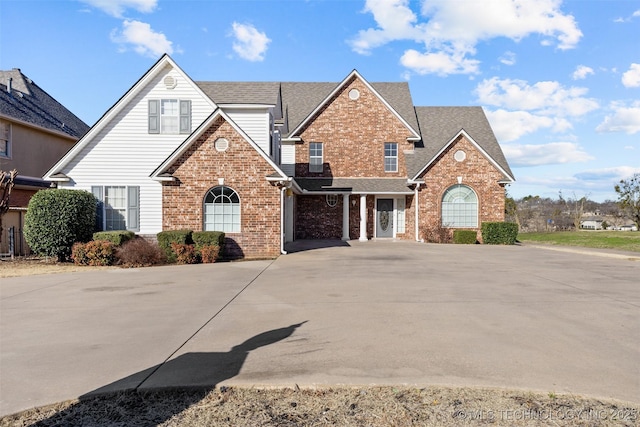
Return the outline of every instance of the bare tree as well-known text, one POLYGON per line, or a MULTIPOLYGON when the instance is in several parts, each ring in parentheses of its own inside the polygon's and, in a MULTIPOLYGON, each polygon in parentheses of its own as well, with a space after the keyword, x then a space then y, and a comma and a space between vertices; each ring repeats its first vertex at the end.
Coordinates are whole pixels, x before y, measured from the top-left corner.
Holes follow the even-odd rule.
POLYGON ((563 203, 567 210, 568 215, 569 215, 576 230, 580 229, 580 221, 583 215, 585 210, 585 206, 588 201, 588 195, 583 196, 582 198, 578 199, 574 192, 573 194, 573 198, 564 199, 561 190, 559 193, 559 199, 561 203, 563 203))
POLYGON ((632 219, 640 231, 640 173, 633 174, 633 176, 626 180, 621 180, 619 184, 614 187, 615 190, 618 195, 618 203, 623 211, 625 211, 632 219))
POLYGON ((0 171, 0 243, 2 240, 3 230, 2 223, 2 219, 9 209, 9 199, 13 188, 15 184, 15 178, 18 174, 16 168, 8 172, 4 171, 0 171))

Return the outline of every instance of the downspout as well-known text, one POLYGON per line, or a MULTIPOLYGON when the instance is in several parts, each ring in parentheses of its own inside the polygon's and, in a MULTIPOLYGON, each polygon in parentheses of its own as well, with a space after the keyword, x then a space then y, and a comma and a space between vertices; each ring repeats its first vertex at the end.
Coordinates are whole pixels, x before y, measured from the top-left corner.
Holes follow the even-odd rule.
POLYGON ((280 251, 282 255, 286 255, 287 253, 285 250, 285 213, 284 215, 285 209, 285 194, 287 187, 283 185, 280 189, 281 208, 280 211, 280 224, 281 228, 280 239, 280 247, 281 245, 280 251))
POLYGON ((417 242, 421 242, 422 241, 419 237, 419 216, 418 195, 418 190, 420 186, 420 182, 416 182, 416 185, 414 191, 414 195, 415 217, 415 238, 417 242))

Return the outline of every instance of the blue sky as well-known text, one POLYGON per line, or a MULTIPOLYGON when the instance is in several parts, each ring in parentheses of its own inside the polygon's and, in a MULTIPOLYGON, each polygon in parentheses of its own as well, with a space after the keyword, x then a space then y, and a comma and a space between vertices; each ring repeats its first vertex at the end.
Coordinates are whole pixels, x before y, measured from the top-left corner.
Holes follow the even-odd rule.
POLYGON ((272 81, 340 81, 355 68, 369 81, 409 81, 415 106, 483 105, 517 180, 508 190, 516 199, 530 194, 556 198, 560 190, 565 197, 588 196, 594 200, 617 199, 613 187, 618 181, 640 171, 640 0, 482 0, 284 0, 280 1, 218 0, 86 0, 68 1, 0 0, 0 69, 17 68, 91 126, 166 52, 195 80, 272 81))

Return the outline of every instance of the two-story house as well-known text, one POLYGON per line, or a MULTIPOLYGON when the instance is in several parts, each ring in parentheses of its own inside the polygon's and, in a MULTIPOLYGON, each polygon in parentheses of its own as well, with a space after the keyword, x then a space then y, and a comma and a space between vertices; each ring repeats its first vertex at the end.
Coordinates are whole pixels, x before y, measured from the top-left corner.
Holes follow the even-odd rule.
POLYGON ((298 239, 356 239, 389 238, 421 240, 423 228, 438 225, 478 230, 482 222, 504 220, 504 185, 515 180, 481 107, 414 107, 407 83, 370 83, 354 69, 340 82, 195 82, 166 54, 111 108, 65 157, 49 170, 44 179, 56 181, 60 187, 90 190, 102 203, 99 209, 99 222, 103 229, 130 229, 142 235, 154 235, 161 230, 184 229, 225 231, 227 257, 274 257, 284 252, 286 243, 298 239))
POLYGON ((50 187, 52 183, 42 179, 43 174, 68 151, 89 128, 86 124, 48 94, 17 68, 0 72, 0 169, 4 171, 17 170, 18 174, 9 202, 10 210, 2 219, 2 238, 0 244, 0 254, 9 254, 9 241, 13 239, 13 255, 26 255, 29 250, 22 236, 24 217, 31 196, 41 189, 50 187))

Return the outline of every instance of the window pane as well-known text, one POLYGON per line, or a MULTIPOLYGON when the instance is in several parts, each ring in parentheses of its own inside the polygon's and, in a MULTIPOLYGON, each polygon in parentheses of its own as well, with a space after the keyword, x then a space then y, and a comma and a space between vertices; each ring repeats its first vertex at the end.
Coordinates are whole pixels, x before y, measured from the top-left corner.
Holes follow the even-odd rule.
POLYGON ((449 227, 462 227, 473 228, 477 227, 478 204, 475 192, 469 187, 462 185, 456 185, 448 189, 443 196, 442 211, 442 225, 449 227))
POLYGON ((209 191, 205 197, 204 212, 205 210, 204 228, 209 231, 240 232, 240 207, 238 194, 232 189, 228 187, 218 186, 209 191))

